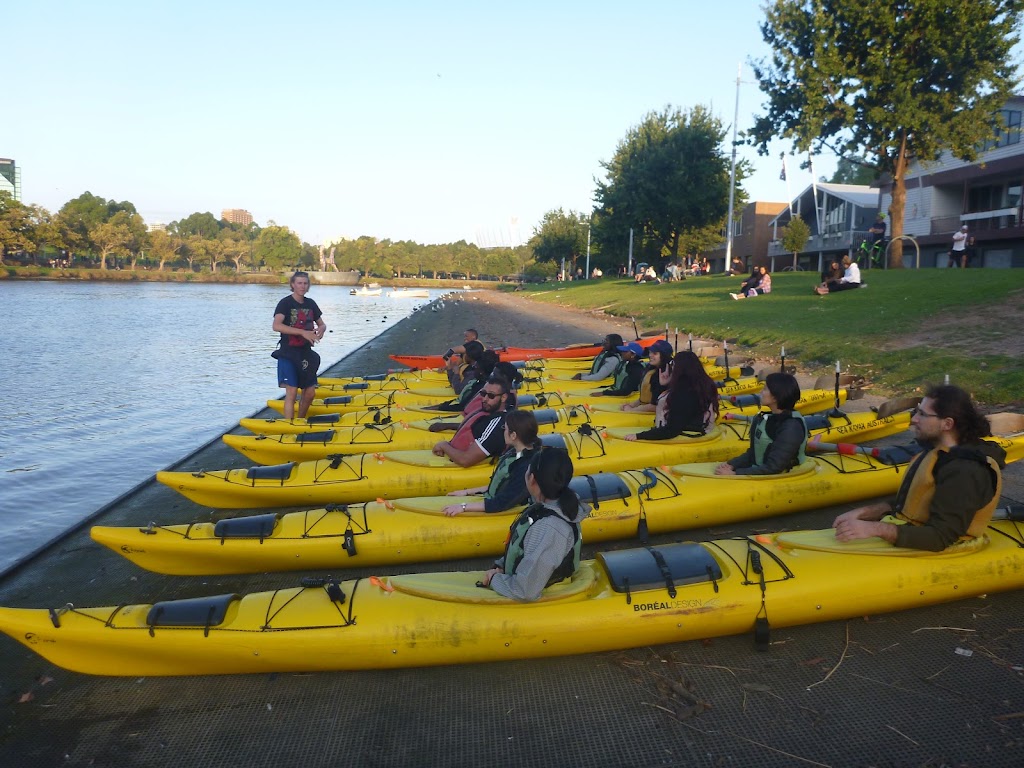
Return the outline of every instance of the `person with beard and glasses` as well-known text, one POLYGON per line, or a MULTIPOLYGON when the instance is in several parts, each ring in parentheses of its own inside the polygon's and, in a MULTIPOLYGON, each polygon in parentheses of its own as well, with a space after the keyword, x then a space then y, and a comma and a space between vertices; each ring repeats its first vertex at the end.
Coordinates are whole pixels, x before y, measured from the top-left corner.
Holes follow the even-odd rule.
POLYGON ((582 542, 580 524, 589 514, 589 509, 569 487, 573 476, 573 464, 565 450, 542 446, 531 459, 525 477, 527 490, 533 501, 513 522, 504 554, 484 575, 479 585, 490 588, 502 596, 524 602, 537 600, 546 587, 571 577, 579 568, 582 542))
POLYGON ((972 539, 983 535, 1001 495, 1001 470, 1005 465, 1005 451, 995 443, 982 439, 992 434, 988 420, 978 411, 965 391, 956 386, 946 385, 930 388, 911 418, 911 426, 917 441, 925 450, 914 459, 895 498, 855 508, 838 516, 833 524, 837 541, 846 542, 875 536, 899 547, 940 552, 961 539, 972 539), (891 515, 891 521, 882 519, 891 515))
POLYGON ((718 465, 715 470, 715 475, 755 475, 778 474, 787 472, 804 461, 808 430, 802 416, 794 408, 801 395, 799 384, 790 373, 775 372, 766 376, 764 388, 760 394, 761 404, 769 409, 769 413, 760 413, 755 416, 750 427, 750 445, 746 453, 718 465))
POLYGON ((481 398, 480 410, 468 416, 450 440, 438 442, 433 446, 432 451, 436 456, 446 456, 457 465, 464 467, 472 466, 492 456, 500 454, 505 448, 503 430, 506 405, 510 389, 509 381, 500 376, 492 376, 487 379, 479 393, 481 398))
POLYGON ((295 402, 300 388, 302 393, 297 416, 304 419, 316 393, 318 368, 320 364, 320 356, 311 348, 322 339, 327 330, 321 311, 316 302, 306 296, 311 285, 308 272, 296 271, 290 279, 291 293, 279 301, 275 308, 272 330, 280 334, 279 347, 271 354, 277 361, 279 387, 285 388, 284 417, 291 420, 295 415, 295 402))

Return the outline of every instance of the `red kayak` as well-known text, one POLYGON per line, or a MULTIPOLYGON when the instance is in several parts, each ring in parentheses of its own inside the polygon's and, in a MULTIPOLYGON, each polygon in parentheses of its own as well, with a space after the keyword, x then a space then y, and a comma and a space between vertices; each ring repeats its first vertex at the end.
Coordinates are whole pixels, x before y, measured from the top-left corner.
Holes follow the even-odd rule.
MULTIPOLYGON (((503 360, 513 361, 554 358, 579 358, 594 357, 602 351, 602 344, 576 344, 554 348, 526 348, 516 347, 494 348, 503 360)), ((445 363, 441 355, 416 356, 412 355, 388 355, 391 359, 404 366, 415 369, 438 368, 444 367, 445 363)), ((635 340, 645 349, 664 337, 654 336, 635 340)))

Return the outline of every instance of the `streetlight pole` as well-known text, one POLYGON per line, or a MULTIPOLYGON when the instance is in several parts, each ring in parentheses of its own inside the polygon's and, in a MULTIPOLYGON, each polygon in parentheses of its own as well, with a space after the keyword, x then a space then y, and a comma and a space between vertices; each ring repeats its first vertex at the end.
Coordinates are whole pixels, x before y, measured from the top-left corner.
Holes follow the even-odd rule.
POLYGON ((586 255, 586 271, 585 278, 590 280, 590 258, 591 236, 591 227, 589 218, 587 222, 588 230, 587 250, 586 255))
POLYGON ((738 67, 736 83, 736 94, 734 116, 730 175, 729 198, 727 224, 727 234, 725 260, 725 270, 730 271, 733 244, 735 185, 737 128, 739 107, 740 88, 742 72, 742 63, 738 67))

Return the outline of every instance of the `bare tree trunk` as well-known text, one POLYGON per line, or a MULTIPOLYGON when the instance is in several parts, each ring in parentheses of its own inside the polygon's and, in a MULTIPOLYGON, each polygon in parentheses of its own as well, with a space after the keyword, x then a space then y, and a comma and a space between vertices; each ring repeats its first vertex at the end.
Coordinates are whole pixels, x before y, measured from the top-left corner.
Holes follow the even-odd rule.
POLYGON ((891 256, 889 267, 894 268, 903 268, 903 241, 898 239, 903 233, 906 188, 905 177, 908 161, 906 150, 907 145, 906 132, 904 131, 901 136, 900 144, 893 175, 893 182, 892 201, 889 212, 892 228, 892 245, 890 251, 891 256))

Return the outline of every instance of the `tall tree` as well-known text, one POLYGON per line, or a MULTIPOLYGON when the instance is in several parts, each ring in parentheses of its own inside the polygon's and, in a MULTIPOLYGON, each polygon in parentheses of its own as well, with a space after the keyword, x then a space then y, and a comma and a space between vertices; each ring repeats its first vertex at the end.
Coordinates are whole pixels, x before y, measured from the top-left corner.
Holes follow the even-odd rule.
POLYGON ((109 221, 118 213, 137 214, 135 206, 127 201, 118 202, 100 197, 87 191, 78 197, 68 201, 57 214, 56 223, 73 260, 74 254, 94 249, 99 250, 99 246, 90 239, 90 235, 99 225, 109 221))
POLYGON ((279 270, 299 263, 303 254, 302 245, 298 237, 287 228, 271 224, 261 230, 253 248, 253 259, 257 264, 261 264, 272 270, 279 270))
POLYGON ((163 230, 156 230, 150 234, 150 248, 151 258, 157 259, 158 263, 158 271, 163 271, 165 265, 167 261, 175 259, 184 246, 184 241, 177 237, 171 235, 167 232, 163 230))
POLYGON ((534 259, 539 262, 551 262, 559 266, 563 259, 572 266, 568 270, 575 274, 578 259, 586 253, 587 235, 588 224, 585 217, 572 210, 566 213, 560 208, 546 212, 528 243, 532 251, 534 259))
POLYGON ((121 210, 109 219, 93 227, 88 233, 89 239, 95 247, 100 258, 99 269, 107 269, 107 257, 114 255, 127 256, 132 239, 131 214, 121 210))
POLYGON ((836 170, 829 182, 833 183, 857 185, 869 185, 878 178, 878 169, 864 158, 859 156, 851 156, 838 158, 836 170))
MULTIPOLYGON (((606 171, 606 180, 598 181, 595 195, 598 205, 594 227, 594 239, 600 247, 615 247, 626 241, 631 227, 639 240, 640 249, 675 258, 679 255, 681 240, 687 231, 719 224, 728 211, 730 172, 729 158, 723 148, 726 128, 702 105, 687 111, 666 107, 662 112, 650 112, 620 143, 611 161, 601 164, 606 171)), ((743 161, 737 165, 737 184, 749 174, 749 167, 743 161)), ((743 202, 744 194, 739 189, 738 198, 743 202)))
POLYGON ((250 261, 251 255, 252 243, 240 232, 231 228, 224 228, 218 237, 220 241, 222 253, 224 258, 233 262, 237 273, 241 273, 245 262, 250 261))
POLYGON ((8 192, 2 192, 0 196, 0 264, 4 263, 4 259, 7 253, 15 253, 24 251, 35 252, 35 233, 30 210, 26 205, 16 200, 8 192))
POLYGON ((168 230, 175 234, 186 238, 193 235, 199 236, 208 239, 212 239, 217 237, 222 227, 221 221, 208 212, 202 213, 196 212, 180 220, 172 222, 168 226, 168 230))
POLYGON ((782 233, 781 244, 785 249, 793 254, 792 266, 795 268, 797 265, 798 255, 805 247, 810 236, 810 227, 802 218, 799 214, 794 214, 787 225, 783 228, 782 233))
MULTIPOLYGON (((894 180, 890 213, 893 238, 902 234, 905 199, 905 177, 909 158, 934 161, 944 149, 963 160, 975 160, 980 143, 994 135, 993 116, 1011 94, 1017 81, 1011 50, 1018 41, 1024 0, 902 0, 884 5, 864 0, 776 0, 768 5, 760 31, 773 52, 770 62, 754 62, 754 74, 768 98, 765 115, 756 118, 750 137, 763 155, 769 142, 780 136, 791 141, 800 153, 826 147, 842 156, 861 153, 894 180)), ((901 240, 892 247, 892 266, 902 266, 901 240)))

